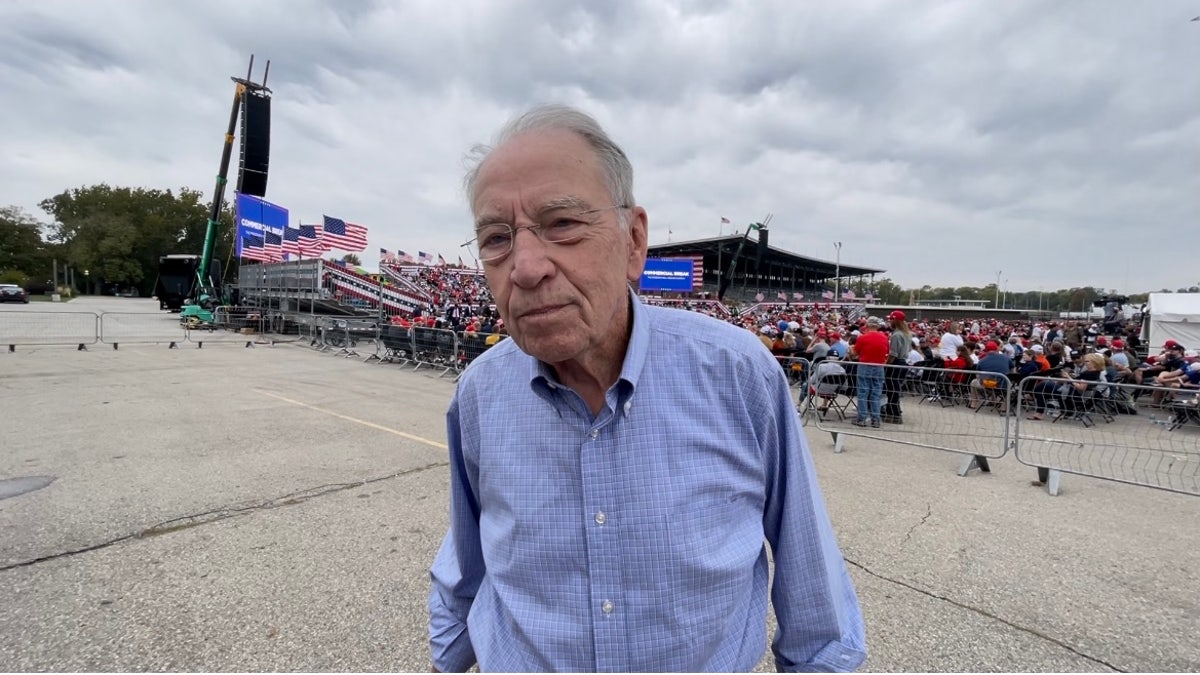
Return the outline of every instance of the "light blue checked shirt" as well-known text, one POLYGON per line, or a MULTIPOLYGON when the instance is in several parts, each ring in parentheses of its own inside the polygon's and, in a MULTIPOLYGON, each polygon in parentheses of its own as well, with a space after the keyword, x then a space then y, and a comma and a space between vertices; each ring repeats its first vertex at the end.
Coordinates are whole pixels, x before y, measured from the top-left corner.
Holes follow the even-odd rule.
POLYGON ((448 413, 451 478, 451 527, 432 566, 430 633, 434 665, 441 671, 463 671, 477 661, 483 671, 749 671, 765 652, 769 542, 776 564, 771 592, 779 628, 772 645, 779 670, 853 670, 865 660, 864 626, 854 589, 835 540, 784 374, 771 355, 750 332, 699 314, 644 305, 634 300, 632 336, 618 382, 607 393, 605 408, 594 418, 577 393, 557 383, 552 371, 505 340, 488 351, 464 373, 448 413))

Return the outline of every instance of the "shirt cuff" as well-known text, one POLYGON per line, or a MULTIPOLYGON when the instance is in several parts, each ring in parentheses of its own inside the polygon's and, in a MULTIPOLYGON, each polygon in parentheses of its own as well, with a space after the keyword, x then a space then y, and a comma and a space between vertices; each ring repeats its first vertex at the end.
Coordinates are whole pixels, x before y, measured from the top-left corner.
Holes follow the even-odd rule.
POLYGON ((456 620, 443 606, 441 612, 431 611, 431 617, 429 626, 430 634, 431 660, 437 670, 444 673, 465 672, 476 663, 476 657, 470 640, 466 623, 456 620))
POLYGON ((777 672, 853 672, 865 662, 867 655, 865 649, 849 645, 837 640, 828 643, 811 658, 808 662, 796 664, 784 664, 777 658, 777 672))

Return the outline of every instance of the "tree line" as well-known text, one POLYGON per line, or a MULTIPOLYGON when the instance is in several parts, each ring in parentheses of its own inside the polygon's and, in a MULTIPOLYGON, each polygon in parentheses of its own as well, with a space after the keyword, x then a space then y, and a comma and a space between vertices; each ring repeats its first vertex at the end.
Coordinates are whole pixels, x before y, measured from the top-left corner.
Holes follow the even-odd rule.
MULTIPOLYGON (((0 207, 0 283, 17 283, 36 293, 67 285, 71 291, 105 293, 136 290, 143 297, 153 294, 160 255, 202 252, 209 212, 200 192, 186 188, 176 190, 117 187, 101 184, 68 190, 41 201, 39 206, 51 219, 46 223, 17 206, 0 207), (53 279, 56 267, 60 277, 53 279)), ((232 210, 226 202, 221 214, 214 257, 226 263, 225 279, 236 279, 237 261, 233 254, 234 235, 232 210)))
MULTIPOLYGON (((108 293, 132 289, 144 296, 153 294, 159 256, 176 253, 201 253, 210 210, 199 191, 183 188, 176 190, 118 187, 101 184, 67 190, 41 201, 39 206, 51 219, 47 223, 15 206, 0 207, 0 283, 18 283, 36 294, 54 288, 55 260, 60 271, 58 287, 65 278, 75 291, 108 293)), ((1004 308, 1063 312, 1087 312, 1095 301, 1114 291, 1089 286, 1042 291, 997 292, 996 284, 981 286, 903 288, 886 277, 869 282, 861 280, 843 284, 861 298, 871 292, 877 301, 888 304, 913 304, 935 300, 998 300, 1004 308)), ((214 257, 222 262, 226 281, 236 280, 238 262, 234 254, 234 215, 228 202, 222 207, 214 257)), ((1146 292, 1128 296, 1131 304, 1147 302, 1146 292)), ((1175 289, 1175 292, 1200 292, 1200 287, 1175 289)), ((349 254, 347 262, 359 264, 356 256, 349 254)))

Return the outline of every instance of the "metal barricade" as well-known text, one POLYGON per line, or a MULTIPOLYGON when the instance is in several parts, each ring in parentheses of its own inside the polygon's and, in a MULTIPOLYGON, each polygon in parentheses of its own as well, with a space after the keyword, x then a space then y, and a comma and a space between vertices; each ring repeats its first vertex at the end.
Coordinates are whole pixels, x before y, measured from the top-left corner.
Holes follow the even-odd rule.
POLYGON ((293 314, 289 318, 293 325, 296 332, 297 340, 310 347, 319 350, 323 348, 322 336, 325 317, 320 315, 302 314, 293 314))
POLYGON ((213 309, 213 322, 209 324, 184 324, 187 340, 201 349, 205 343, 222 344, 237 344, 249 349, 257 344, 274 344, 263 338, 265 319, 262 310, 245 308, 234 308, 227 306, 220 306, 213 309))
POLYGON ((426 365, 442 369, 439 377, 458 368, 458 339, 456 334, 451 330, 413 326, 412 330, 413 342, 413 355, 412 360, 415 364, 414 371, 426 365))
POLYGON ((371 343, 374 353, 378 352, 380 342, 379 337, 379 321, 374 319, 345 319, 346 345, 343 350, 342 355, 348 358, 352 358, 360 356, 357 350, 360 344, 371 343))
POLYGON ((809 416, 804 414, 808 402, 807 392, 809 388, 809 380, 812 370, 811 360, 802 357, 786 356, 775 356, 787 378, 789 387, 797 391, 797 411, 802 413, 800 419, 802 425, 806 425, 809 416))
POLYGON ((18 345, 41 346, 74 346, 81 351, 86 351, 88 345, 96 344, 100 338, 100 318, 98 314, 90 312, 61 312, 7 311, 0 314, 0 344, 7 345, 8 352, 15 352, 18 345))
POLYGON ((111 345, 115 351, 121 343, 158 344, 166 344, 172 349, 187 338, 186 331, 176 315, 164 313, 140 313, 106 312, 99 315, 99 339, 102 343, 111 345))
POLYGON ((506 338, 506 334, 496 333, 461 332, 458 336, 458 350, 459 356, 457 368, 462 371, 472 362, 500 340, 506 338))
POLYGON ((1100 382, 1033 376, 1020 381, 1014 441, 1016 459, 1023 464, 1038 468, 1051 495, 1059 492, 1058 472, 1080 475, 1200 496, 1200 391, 1172 387, 1100 382))
POLYGON ((396 363, 402 365, 409 363, 415 363, 414 359, 413 339, 411 329, 402 325, 380 325, 378 348, 375 357, 378 363, 396 363))
POLYGON ((317 318, 315 341, 314 348, 322 352, 342 349, 348 344, 349 340, 344 320, 337 317, 323 316, 317 318))
MULTIPOLYGON (((990 472, 988 460, 1003 457, 1011 444, 1012 395, 1015 390, 1006 376, 973 371, 919 366, 885 365, 879 383, 881 424, 872 427, 872 417, 866 403, 860 400, 860 364, 827 358, 813 365, 805 398, 805 414, 812 417, 817 429, 832 433, 836 452, 843 452, 844 437, 863 437, 966 455, 957 473, 965 476, 974 468, 990 472)), ((863 380, 863 392, 870 390, 869 381, 863 380)))

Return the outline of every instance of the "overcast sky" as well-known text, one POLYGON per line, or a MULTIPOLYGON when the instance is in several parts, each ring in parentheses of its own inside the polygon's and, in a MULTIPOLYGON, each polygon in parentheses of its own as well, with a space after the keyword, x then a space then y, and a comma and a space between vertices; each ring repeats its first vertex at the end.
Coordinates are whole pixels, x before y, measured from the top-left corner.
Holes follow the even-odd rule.
POLYGON ((473 142, 486 141, 511 114, 538 102, 579 105, 601 121, 634 161, 636 199, 649 211, 651 244, 716 235, 723 215, 739 228, 772 213, 771 245, 830 261, 840 240, 843 263, 880 268, 903 286, 993 284, 999 269, 1010 290, 1092 285, 1129 292, 1200 284, 1200 30, 1200 1, 832 1, 616 1, 573 3, 555 0, 421 2, 4 0, 0 5, 0 135, 0 205, 19 205, 45 219, 36 203, 68 188, 95 184, 212 190, 236 76, 256 54, 256 78, 268 57, 274 98, 269 200, 290 208, 293 223, 335 216, 370 227, 367 267, 376 263, 379 247, 438 253, 455 262, 471 225, 461 186, 464 154, 473 142))

